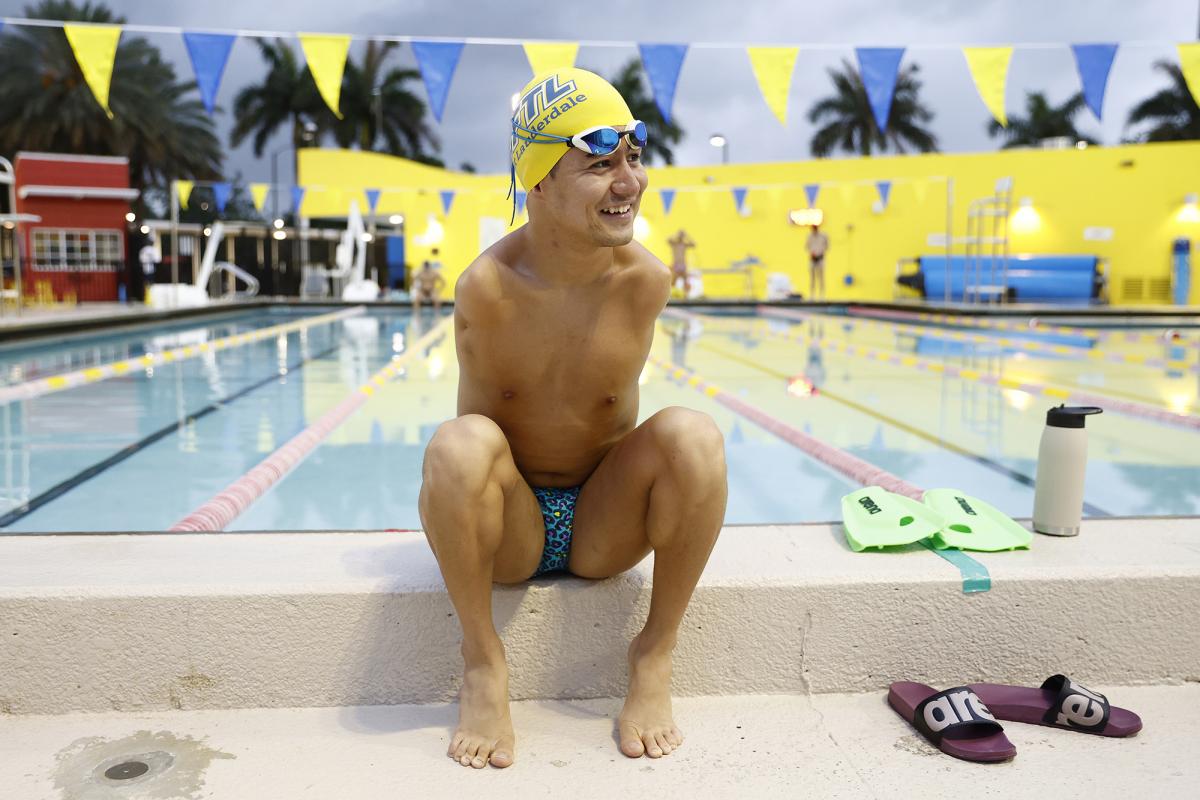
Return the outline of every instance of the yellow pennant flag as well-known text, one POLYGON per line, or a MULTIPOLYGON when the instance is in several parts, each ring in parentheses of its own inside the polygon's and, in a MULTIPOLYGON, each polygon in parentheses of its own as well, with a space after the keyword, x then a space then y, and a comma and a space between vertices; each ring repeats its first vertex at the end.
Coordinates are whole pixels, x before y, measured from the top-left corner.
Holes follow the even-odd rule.
POLYGON ((856 190, 856 185, 852 183, 843 183, 838 186, 838 192, 843 206, 849 206, 852 204, 856 190))
POLYGON ((524 43, 523 48, 535 76, 548 71, 565 67, 573 67, 579 47, 579 43, 561 42, 550 43, 524 43))
POLYGON ((109 107, 109 93, 117 46, 122 30, 118 25, 83 25, 63 24, 64 31, 86 81, 97 100, 109 118, 113 119, 113 114, 109 107))
POLYGON ((1200 104, 1200 43, 1177 44, 1182 72, 1191 93, 1197 104, 1200 104))
POLYGON ((347 35, 301 34, 299 36, 309 69, 323 99, 338 118, 342 118, 339 105, 342 80, 351 37, 347 35))
POLYGON ((747 47, 746 50, 761 92, 767 104, 782 125, 787 126, 788 99, 795 64, 798 54, 798 47, 747 47))
POLYGON ((249 186, 255 209, 261 213, 263 209, 266 197, 271 185, 264 183, 251 183, 249 186))
POLYGON ((187 210, 190 196, 194 185, 193 181, 187 180, 176 180, 175 183, 180 207, 184 210, 187 210))
POLYGON ((930 182, 922 178, 917 178, 912 183, 916 203, 918 207, 923 206, 928 195, 930 182))
POLYGON ((1007 73, 1013 47, 1001 47, 962 48, 977 90, 985 104, 996 120, 1003 126, 1007 126, 1005 103, 1005 94, 1007 73))

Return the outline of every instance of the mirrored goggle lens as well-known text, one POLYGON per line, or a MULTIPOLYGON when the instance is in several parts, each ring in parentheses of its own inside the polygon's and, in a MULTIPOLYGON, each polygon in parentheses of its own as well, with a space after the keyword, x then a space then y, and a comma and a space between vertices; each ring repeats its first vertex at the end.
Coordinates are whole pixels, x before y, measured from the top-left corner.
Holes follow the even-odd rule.
POLYGON ((608 155, 615 151, 619 145, 620 135, 614 128, 602 128, 587 134, 581 138, 587 144, 593 155, 608 155))
POLYGON ((648 132, 646 124, 638 120, 634 125, 633 129, 628 134, 633 145, 639 148, 644 148, 648 141, 648 132))

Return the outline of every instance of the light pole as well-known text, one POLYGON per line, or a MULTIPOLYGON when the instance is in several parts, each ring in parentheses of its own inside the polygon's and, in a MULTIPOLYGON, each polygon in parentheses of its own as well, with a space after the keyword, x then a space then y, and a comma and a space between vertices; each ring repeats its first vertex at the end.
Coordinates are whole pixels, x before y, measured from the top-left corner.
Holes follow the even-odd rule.
POLYGON ((710 136, 709 143, 713 146, 721 149, 722 153, 722 164, 729 164, 729 143, 727 138, 723 134, 715 133, 710 136))

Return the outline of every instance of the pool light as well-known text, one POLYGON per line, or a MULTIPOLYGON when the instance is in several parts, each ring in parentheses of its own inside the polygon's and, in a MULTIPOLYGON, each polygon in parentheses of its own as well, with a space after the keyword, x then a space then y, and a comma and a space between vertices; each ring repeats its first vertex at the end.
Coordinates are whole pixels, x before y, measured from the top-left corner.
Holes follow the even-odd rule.
POLYGON ((273 234, 273 238, 280 241, 286 239, 286 232, 282 230, 276 230, 273 234))
POLYGON ((131 211, 126 213, 125 218, 127 222, 131 223, 135 222, 136 218, 136 214, 131 211))
POLYGON ((1184 199, 1184 204, 1177 216, 1177 221, 1185 223, 1195 223, 1200 222, 1200 196, 1196 193, 1188 193, 1184 199))
POLYGON ((1040 227, 1041 221, 1040 216, 1033 206, 1032 198, 1026 197, 1020 200, 1018 210, 1012 214, 1011 223, 1015 233, 1032 233, 1040 227))
POLYGON ((401 225, 404 221, 404 216, 400 214, 391 214, 388 219, 389 223, 393 225, 401 225))
POLYGON ((276 218, 273 223, 274 227, 278 230, 281 230, 284 226, 284 220, 280 218, 276 218))

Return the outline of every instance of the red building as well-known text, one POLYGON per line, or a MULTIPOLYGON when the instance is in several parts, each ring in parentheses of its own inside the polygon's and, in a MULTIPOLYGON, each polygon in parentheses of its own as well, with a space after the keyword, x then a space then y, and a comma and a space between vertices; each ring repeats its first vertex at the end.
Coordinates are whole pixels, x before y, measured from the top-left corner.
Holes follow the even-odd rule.
POLYGON ((128 161, 125 157, 90 156, 20 152, 14 163, 17 214, 40 217, 40 222, 20 223, 23 295, 33 299, 51 292, 55 300, 115 301, 126 271, 127 219, 131 202, 138 197, 138 190, 130 188, 128 161))

